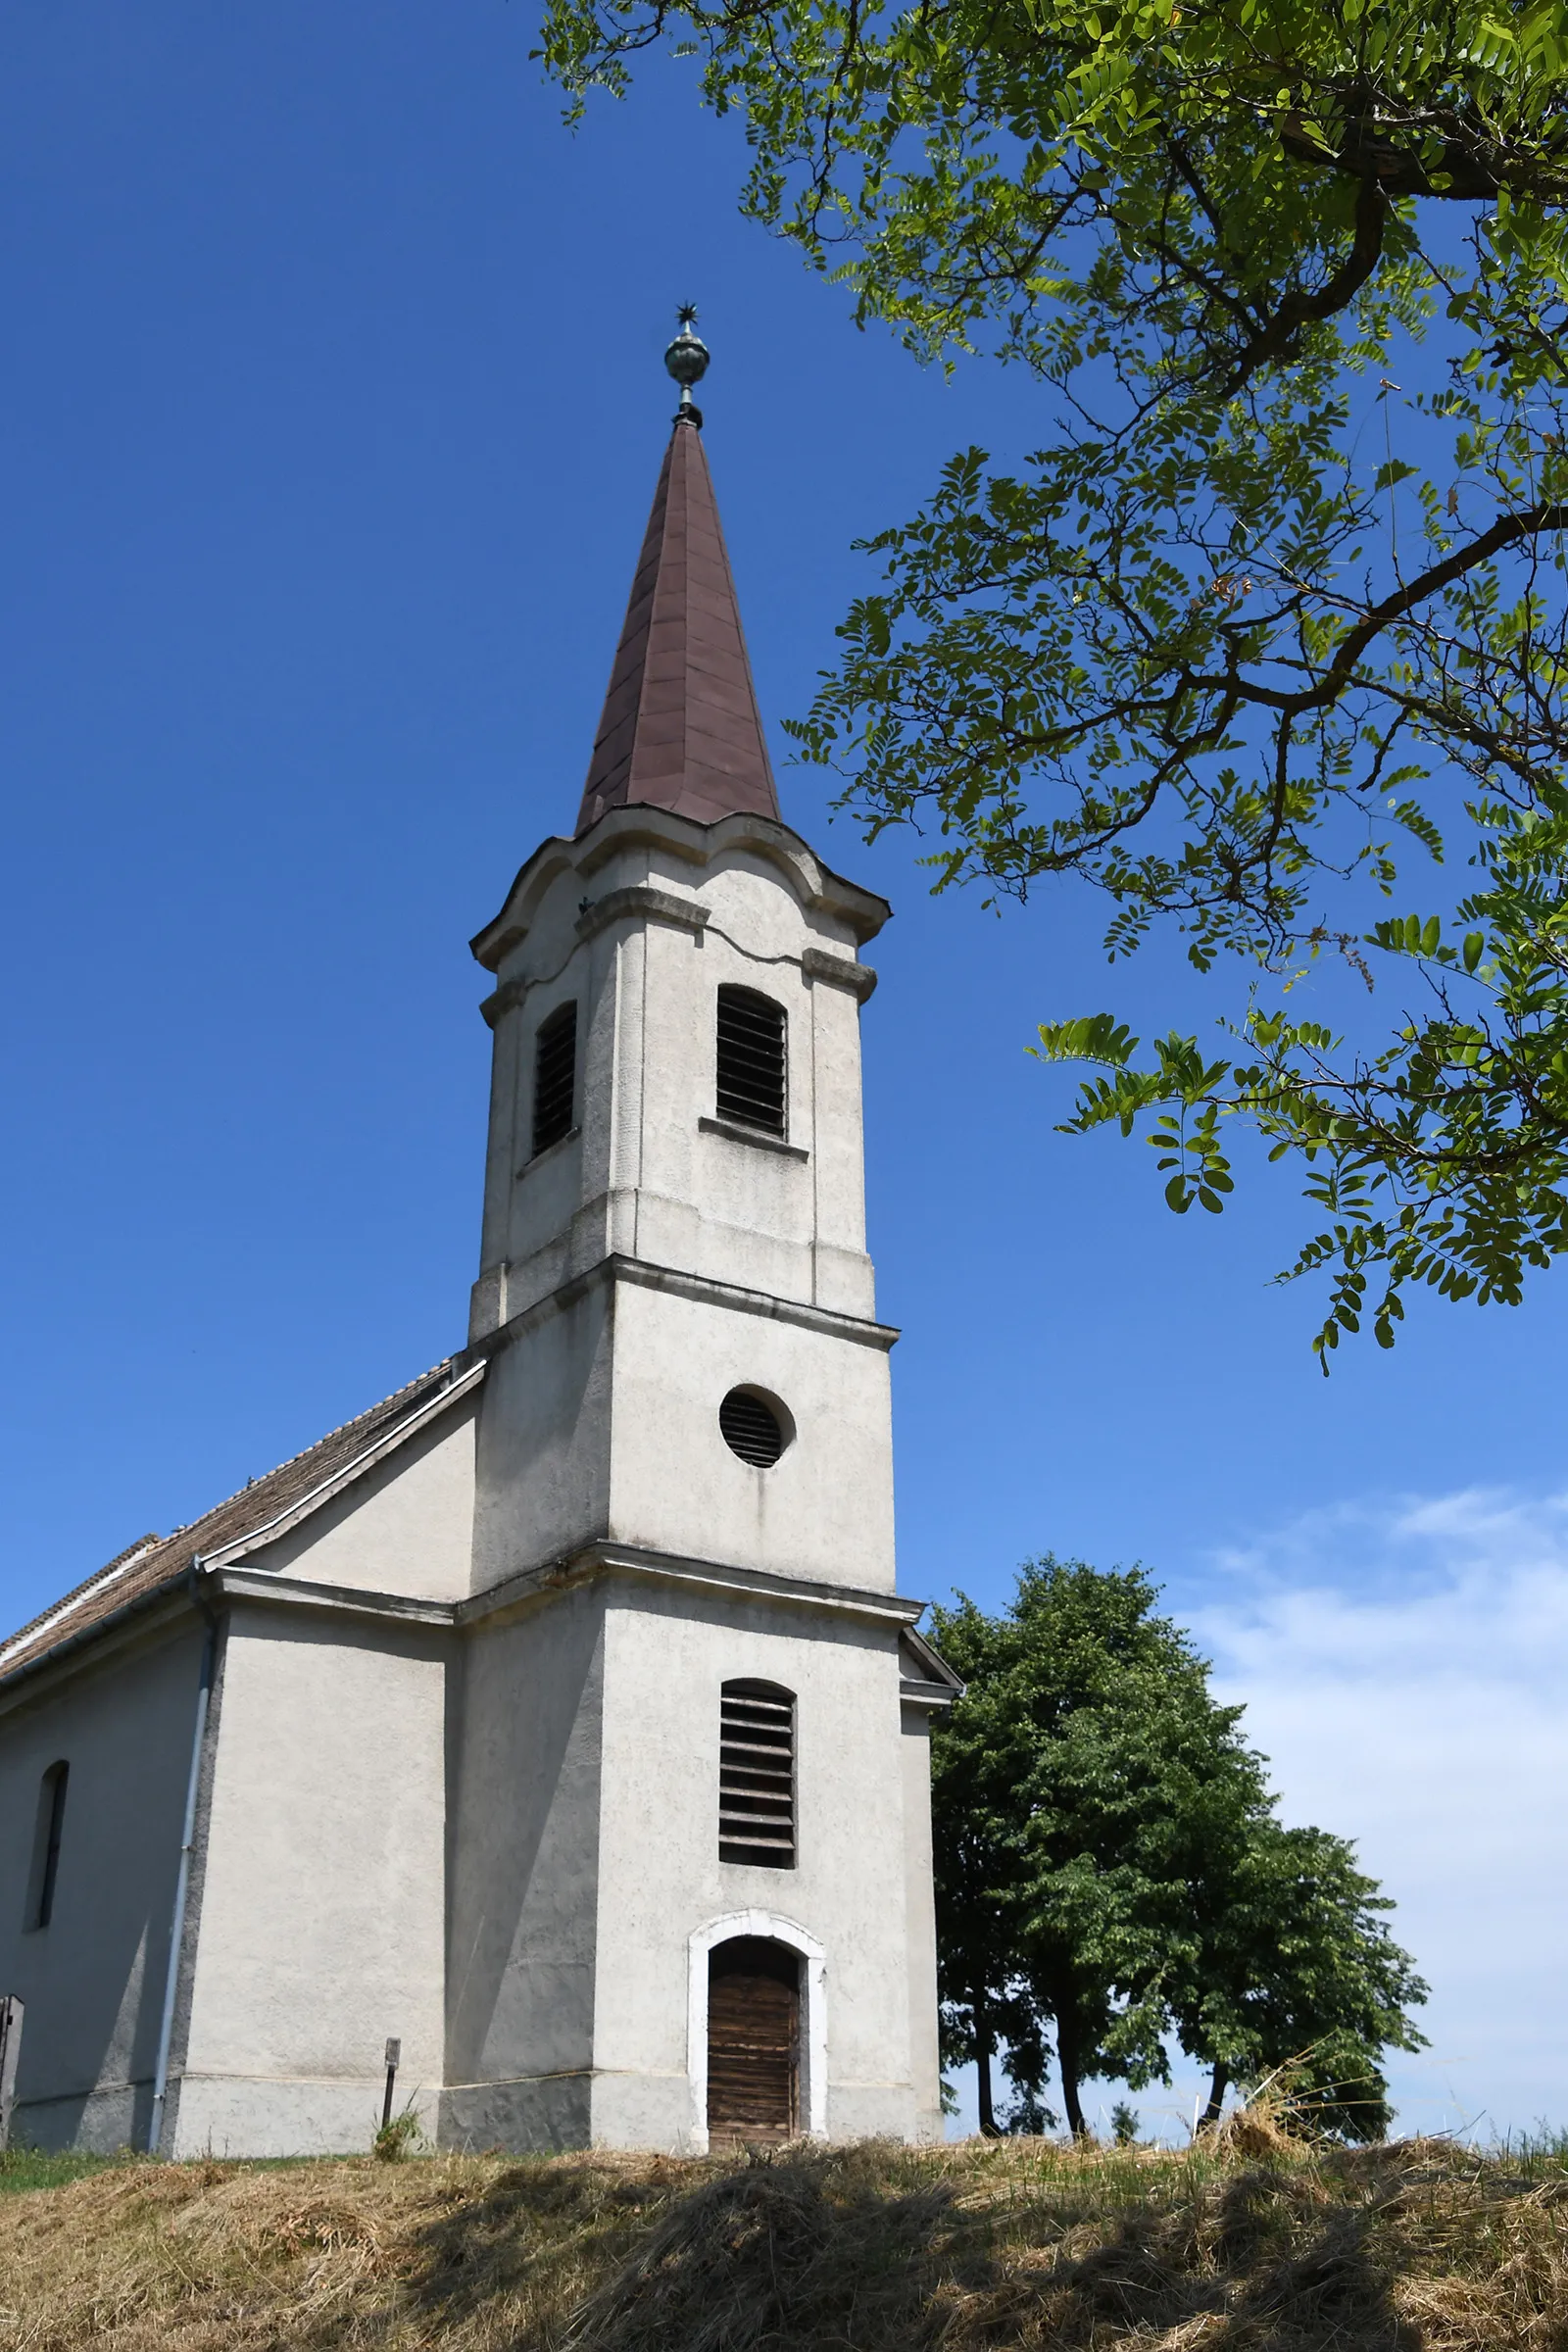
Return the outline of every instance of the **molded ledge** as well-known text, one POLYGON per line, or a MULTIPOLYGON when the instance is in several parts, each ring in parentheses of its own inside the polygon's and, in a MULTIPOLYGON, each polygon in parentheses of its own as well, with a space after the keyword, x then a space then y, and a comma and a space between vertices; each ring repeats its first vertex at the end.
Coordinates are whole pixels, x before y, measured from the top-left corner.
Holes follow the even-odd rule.
POLYGON ((725 1137, 742 1145, 766 1151, 802 1162, 808 1161, 809 1156, 808 1150, 741 1122, 704 1115, 698 1120, 701 1131, 725 1137))
POLYGON ((878 976, 874 969, 845 956, 808 946, 801 957, 802 972, 809 980, 839 987, 854 995, 862 1005, 876 989, 878 976))
POLYGON ((585 907, 576 920, 575 928, 578 939, 584 942, 618 919, 633 918, 661 921, 701 934, 710 921, 709 909, 697 903, 650 885, 638 884, 616 889, 585 907))
POLYGON ((480 1004, 479 1012, 492 1032, 504 1015, 521 1004, 533 982, 524 978, 514 978, 499 988, 480 1004))

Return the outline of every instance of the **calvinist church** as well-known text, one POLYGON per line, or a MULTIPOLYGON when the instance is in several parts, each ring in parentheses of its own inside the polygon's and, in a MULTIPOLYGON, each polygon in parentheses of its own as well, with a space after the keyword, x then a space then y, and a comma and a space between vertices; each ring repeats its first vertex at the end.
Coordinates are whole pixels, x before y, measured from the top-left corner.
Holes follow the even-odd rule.
POLYGON ((135 1544, 0 1647, 0 1992, 23 2002, 12 2135, 30 2144, 257 2156, 366 2148, 381 2117, 386 2044, 400 2044, 397 2097, 443 2147, 704 2149, 718 2141, 940 2133, 927 1727, 958 1688, 895 1589, 888 1328, 877 1320, 864 1240, 859 1015, 875 982, 860 954, 890 913, 883 900, 833 873, 780 818, 691 387, 708 363, 687 318, 665 360, 682 386, 573 835, 543 842, 474 941, 494 1051, 480 1259, 465 1348, 187 1527, 135 1544))

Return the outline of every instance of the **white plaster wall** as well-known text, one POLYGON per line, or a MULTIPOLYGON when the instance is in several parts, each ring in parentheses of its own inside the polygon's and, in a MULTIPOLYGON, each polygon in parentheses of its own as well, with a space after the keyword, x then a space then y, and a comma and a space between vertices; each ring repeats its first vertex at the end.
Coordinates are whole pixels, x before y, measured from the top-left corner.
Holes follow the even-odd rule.
POLYGON ((186 2055, 179 2086, 175 2154, 281 2155, 366 2148, 379 2120, 384 2039, 396 2034, 403 2044, 398 2105, 411 2093, 433 2130, 443 2062, 445 1867, 445 1660, 440 1642, 417 1632, 298 1621, 283 1610, 242 1604, 230 1616, 186 2055))
POLYGON ((875 1311, 871 1262, 865 1254, 865 1229, 860 1006, 845 989, 814 981, 808 990, 814 1099, 833 1107, 833 1114, 816 1120, 811 1170, 814 1198, 812 1299, 818 1304, 845 1313, 871 1316, 875 1311))
POLYGON ((829 2136, 917 2135, 921 2105, 912 2074, 906 1921, 906 1801, 896 1632, 753 1604, 710 1602, 620 1585, 607 1616, 595 2047, 594 2138, 598 2144, 680 2149, 692 2145, 687 1944, 692 1933, 737 1910, 760 1909, 786 1916, 824 1946, 829 2136), (717 1849, 720 1686, 736 1676, 768 1679, 797 1693, 799 1867, 786 1871, 720 1863, 717 1849))
POLYGON ((609 1531, 613 1539, 664 1551, 870 1590, 892 1590, 894 1580, 889 1362, 882 1349, 720 1304, 625 1284, 617 1288, 612 1425, 613 1436, 609 1531), (780 1398, 795 1424, 795 1439, 774 1467, 755 1470, 731 1451, 718 1429, 718 1407, 727 1391, 738 1385, 758 1386, 780 1398))
MULTIPOLYGON (((612 1177, 612 1156, 616 1138, 614 1092, 620 1002, 616 939, 603 933, 586 943, 571 942, 564 968, 543 980, 498 1026, 494 1052, 514 1072, 508 1091, 511 1127, 507 1147, 494 1152, 488 1180, 504 1186, 502 1202, 487 1209, 486 1228, 496 1232, 507 1263, 508 1312, 515 1313, 599 1259, 613 1246, 609 1225, 616 1187, 612 1177), (568 1001, 578 1005, 573 1132, 534 1159, 531 1154, 534 1078, 538 1032, 546 1021, 568 1001)), ((564 908, 576 906, 569 875, 559 888, 564 908)))
POLYGON ((442 1599, 460 1598, 470 1589, 478 1399, 472 1391, 338 1497, 281 1539, 245 1557, 246 1568, 273 1570, 348 1588, 442 1599))
POLYGON ((0 1991, 19 1995, 25 2004, 15 2131, 19 2142, 107 2150, 146 2141, 203 1637, 193 1611, 178 1626, 8 1707, 0 1717, 0 1991), (47 1929, 26 1932, 24 1920, 43 1773, 62 1758, 71 1767, 53 1915, 47 1929))
POLYGON ((456 1759, 444 2144, 523 2148, 587 2144, 593 2057, 603 1671, 603 1591, 579 1586, 511 1622, 480 1621, 464 1642, 460 1743, 456 1759))
POLYGON ((564 1556, 605 1531, 609 1516, 612 1379, 613 1348, 612 1292, 603 1284, 543 1312, 492 1356, 481 1393, 471 1573, 473 1590, 484 1590, 516 1571, 564 1556))

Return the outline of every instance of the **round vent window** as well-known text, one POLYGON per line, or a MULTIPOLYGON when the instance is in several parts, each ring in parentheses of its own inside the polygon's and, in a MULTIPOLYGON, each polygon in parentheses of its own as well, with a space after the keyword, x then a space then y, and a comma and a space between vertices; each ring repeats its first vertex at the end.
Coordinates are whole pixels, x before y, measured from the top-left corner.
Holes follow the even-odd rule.
POLYGON ((728 1446, 743 1460, 754 1467, 768 1468, 778 1461, 792 1434, 779 1407, 755 1390, 736 1388, 725 1396, 719 1408, 719 1427, 728 1446))

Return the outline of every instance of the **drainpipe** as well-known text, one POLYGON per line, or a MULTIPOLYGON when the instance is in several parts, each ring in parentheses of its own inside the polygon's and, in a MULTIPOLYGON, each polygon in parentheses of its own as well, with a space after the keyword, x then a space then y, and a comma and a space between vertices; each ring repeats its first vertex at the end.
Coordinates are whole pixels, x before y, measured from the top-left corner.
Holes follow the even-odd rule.
POLYGON ((207 1619, 197 1698, 174 1899, 147 2152, 158 2155, 163 2134, 170 2062, 179 1969, 186 1915, 201 1764, 217 1648, 218 1617, 200 1591, 201 1554, 193 1554, 188 1574, 191 1597, 207 1619))

